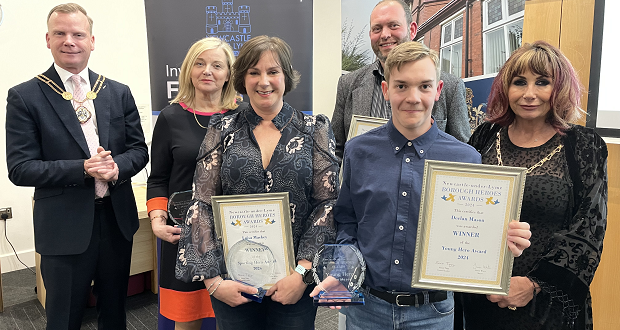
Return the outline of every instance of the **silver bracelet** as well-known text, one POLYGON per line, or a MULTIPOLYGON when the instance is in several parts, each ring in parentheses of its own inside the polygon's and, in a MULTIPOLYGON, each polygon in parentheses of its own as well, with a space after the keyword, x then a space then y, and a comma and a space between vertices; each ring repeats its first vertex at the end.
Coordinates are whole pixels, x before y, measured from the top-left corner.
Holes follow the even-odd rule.
POLYGON ((221 284, 223 280, 223 278, 220 278, 220 280, 215 288, 212 292, 209 292, 210 296, 212 296, 217 290, 221 284))
MULTIPOLYGON (((215 284, 216 280, 214 280, 207 289, 208 293, 209 291, 214 284, 215 284)), ((221 276, 218 275, 218 277, 222 278, 221 277, 221 276)))

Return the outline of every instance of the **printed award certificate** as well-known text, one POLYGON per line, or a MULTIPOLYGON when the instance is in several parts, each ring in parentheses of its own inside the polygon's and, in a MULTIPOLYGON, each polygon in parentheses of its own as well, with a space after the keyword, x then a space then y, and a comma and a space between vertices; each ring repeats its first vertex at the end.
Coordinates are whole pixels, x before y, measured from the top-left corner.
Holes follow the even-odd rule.
POLYGON ((212 203, 216 233, 222 241, 228 274, 234 279, 256 287, 266 289, 272 286, 279 280, 290 274, 295 264, 288 193, 259 194, 216 196, 212 196, 212 203))
POLYGON ((425 166, 412 281, 412 287, 489 294, 507 295, 512 271, 513 256, 506 242, 508 223, 513 220, 519 220, 523 192, 525 181, 525 168, 521 168, 427 160, 425 166))
POLYGON ((388 122, 388 119, 382 118, 371 117, 358 115, 353 115, 351 122, 348 136, 347 141, 354 137, 365 133, 373 129, 381 126, 388 122))
MULTIPOLYGON (((349 132, 347 137, 347 141, 354 137, 365 133, 373 129, 381 126, 387 123, 389 119, 373 117, 358 115, 353 115, 351 121, 349 132)), ((342 184, 343 174, 343 168, 341 167, 339 176, 340 180, 340 184, 342 184)))

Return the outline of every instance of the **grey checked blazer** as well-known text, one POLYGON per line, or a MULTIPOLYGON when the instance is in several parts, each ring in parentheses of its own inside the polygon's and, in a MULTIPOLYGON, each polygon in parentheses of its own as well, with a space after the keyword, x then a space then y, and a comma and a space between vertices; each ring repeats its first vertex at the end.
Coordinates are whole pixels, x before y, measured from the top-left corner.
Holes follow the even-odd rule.
MULTIPOLYGON (((339 77, 335 109, 332 116, 332 126, 336 141, 336 155, 342 160, 344 148, 353 114, 370 116, 370 109, 372 104, 373 86, 375 78, 372 72, 376 62, 339 77)), ((432 113, 439 129, 446 132, 461 141, 467 142, 471 134, 467 107, 465 99, 466 91, 463 81, 459 78, 442 72, 439 78, 445 82, 439 100, 435 103, 432 113)))

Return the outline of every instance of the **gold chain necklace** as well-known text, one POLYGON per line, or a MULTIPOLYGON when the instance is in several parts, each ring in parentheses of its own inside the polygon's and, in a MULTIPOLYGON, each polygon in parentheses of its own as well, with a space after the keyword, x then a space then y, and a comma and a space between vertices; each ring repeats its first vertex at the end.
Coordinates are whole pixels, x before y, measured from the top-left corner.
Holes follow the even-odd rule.
POLYGON ((196 121, 199 126, 204 129, 206 129, 208 128, 204 126, 198 121, 196 113, 196 110, 192 109, 193 114, 196 121))
POLYGON ((92 116, 91 112, 82 104, 88 100, 94 100, 101 89, 105 80, 105 76, 99 75, 95 83, 92 88, 92 90, 86 93, 86 98, 80 101, 76 99, 73 99, 73 95, 62 88, 52 80, 44 75, 42 74, 36 76, 36 78, 48 85, 52 90, 63 97, 63 99, 70 101, 73 100, 78 106, 75 110, 77 117, 81 125, 89 120, 92 116))
MULTIPOLYGON (((552 152, 539 161, 539 162, 532 166, 527 169, 526 174, 530 174, 533 170, 541 166, 550 159, 564 147, 561 143, 559 146, 555 148, 552 152)), ((496 152, 498 163, 499 166, 503 166, 503 164, 501 154, 501 150, 500 131, 497 132, 496 145, 496 152)))
MULTIPOLYGON (((207 129, 208 127, 202 125, 197 118, 196 111, 194 108, 192 108, 188 105, 184 103, 185 105, 184 109, 189 111, 193 113, 195 120, 200 127, 204 129, 207 129)), ((223 113, 221 112, 225 110, 221 110, 218 112, 213 113, 213 114, 218 113, 223 113)))

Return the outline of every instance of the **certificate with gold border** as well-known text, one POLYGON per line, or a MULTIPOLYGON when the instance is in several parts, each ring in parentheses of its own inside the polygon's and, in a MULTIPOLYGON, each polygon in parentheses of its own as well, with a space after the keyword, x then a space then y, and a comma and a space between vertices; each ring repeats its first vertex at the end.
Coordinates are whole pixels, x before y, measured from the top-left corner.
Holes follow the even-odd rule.
MULTIPOLYGON (((351 121, 350 127, 347 139, 347 141, 354 137, 365 133, 375 128, 382 126, 387 123, 389 119, 374 117, 365 116, 359 115, 353 115, 351 121)), ((342 183, 343 175, 343 167, 340 167, 340 173, 339 177, 340 179, 340 183, 342 183)))
POLYGON ((234 195, 212 196, 212 206, 217 237, 221 239, 223 246, 225 259, 227 257, 230 249, 237 241, 248 240, 260 244, 269 248, 275 258, 275 268, 271 280, 264 288, 269 288, 279 280, 291 274, 291 269, 295 268, 295 263, 288 192, 279 193, 234 195))
POLYGON ((373 129, 381 126, 388 122, 388 119, 357 115, 353 115, 351 122, 348 136, 347 141, 354 137, 365 133, 373 129))
POLYGON ((506 242, 508 223, 519 218, 527 168, 510 167, 427 160, 425 164, 412 282, 411 287, 474 293, 508 295, 513 262, 513 256, 506 242))

